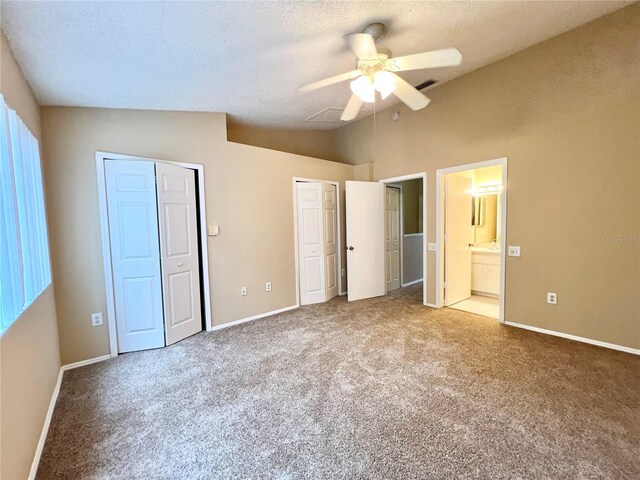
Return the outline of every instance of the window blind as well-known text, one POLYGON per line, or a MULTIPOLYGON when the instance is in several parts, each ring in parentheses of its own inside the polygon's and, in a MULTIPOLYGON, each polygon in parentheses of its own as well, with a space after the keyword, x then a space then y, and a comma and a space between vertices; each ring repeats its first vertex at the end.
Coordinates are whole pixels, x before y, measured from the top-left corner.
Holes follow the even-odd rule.
POLYGON ((4 96, 0 95, 0 275, 0 333, 4 333, 20 315, 42 292, 51 282, 50 264, 41 166, 38 141, 15 112, 5 104, 4 96))

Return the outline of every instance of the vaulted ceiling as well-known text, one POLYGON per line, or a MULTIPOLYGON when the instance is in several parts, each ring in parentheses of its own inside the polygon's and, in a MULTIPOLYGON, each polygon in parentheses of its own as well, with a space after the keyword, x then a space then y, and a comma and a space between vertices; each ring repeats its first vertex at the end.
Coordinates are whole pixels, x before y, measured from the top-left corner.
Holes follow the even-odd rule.
MULTIPOLYGON (((329 107, 343 108, 351 94, 347 82, 309 93, 297 93, 299 85, 353 69, 356 60, 344 43, 343 35, 361 31, 369 23, 380 20, 388 26, 388 34, 379 41, 397 56, 453 46, 460 49, 465 59, 460 67, 405 72, 401 75, 414 86, 430 78, 443 83, 632 3, 623 1, 539 2, 528 1, 418 2, 332 2, 328 1, 228 2, 98 2, 25 2, 1 1, 1 26, 41 105, 54 105, 226 112, 239 124, 273 128, 332 129, 341 124, 304 121, 309 117, 329 107)), ((398 101, 392 97, 375 108, 380 109, 398 101)))

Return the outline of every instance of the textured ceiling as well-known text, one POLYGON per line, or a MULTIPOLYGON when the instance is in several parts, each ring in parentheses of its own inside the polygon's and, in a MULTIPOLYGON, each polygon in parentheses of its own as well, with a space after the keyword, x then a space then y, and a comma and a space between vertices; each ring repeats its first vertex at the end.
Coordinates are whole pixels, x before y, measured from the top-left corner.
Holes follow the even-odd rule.
MULTIPOLYGON (((351 94, 347 82, 303 95, 296 92, 299 85, 353 69, 356 60, 344 45, 343 35, 360 31, 371 21, 384 21, 390 30, 380 42, 397 56, 452 46, 459 47, 465 59, 460 67, 409 72, 401 75, 414 86, 432 77, 441 83, 485 65, 634 2, 613 1, 553 2, 390 2, 294 2, 290 1, 268 2, 27 2, 1 1, 1 25, 41 105, 55 105, 228 112, 236 123, 274 128, 332 129, 337 123, 305 123, 305 119, 329 107, 343 107, 351 94)), ((380 105, 378 110, 396 102, 395 98, 380 105)))

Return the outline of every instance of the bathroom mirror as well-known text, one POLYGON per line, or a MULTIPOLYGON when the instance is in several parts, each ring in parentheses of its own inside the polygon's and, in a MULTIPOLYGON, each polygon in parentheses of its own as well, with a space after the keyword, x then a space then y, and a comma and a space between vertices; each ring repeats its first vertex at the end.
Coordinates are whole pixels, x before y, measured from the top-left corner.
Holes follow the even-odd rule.
POLYGON ((500 194, 488 194, 486 195, 479 195, 472 197, 472 224, 474 243, 479 244, 491 244, 494 240, 499 241, 499 216, 500 194))

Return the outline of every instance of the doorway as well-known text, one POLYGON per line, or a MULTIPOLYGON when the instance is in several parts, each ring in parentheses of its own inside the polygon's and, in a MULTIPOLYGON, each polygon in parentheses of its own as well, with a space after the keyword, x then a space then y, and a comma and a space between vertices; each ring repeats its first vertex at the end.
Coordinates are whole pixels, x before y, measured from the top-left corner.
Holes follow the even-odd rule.
POLYGON ((174 343, 202 330, 211 328, 208 263, 206 241, 203 166, 124 155, 96 152, 107 307, 107 318, 111 356, 116 356, 120 353, 163 347, 174 343))
POLYGON ((436 290, 438 307, 444 306, 497 319, 504 323, 504 289, 505 267, 507 158, 488 161, 437 170, 437 258, 436 290))
POLYGON ((298 306, 326 302, 340 294, 342 285, 342 263, 341 259, 339 182, 294 178, 294 232, 296 279, 296 293, 298 306))
POLYGON ((407 223, 403 219, 408 209, 403 209, 403 193, 411 181, 418 180, 415 198, 411 208, 413 227, 422 229, 426 223, 426 173, 417 173, 400 177, 386 178, 377 182, 349 181, 345 182, 346 200, 346 217, 348 300, 352 301, 386 295, 398 282, 404 287, 414 284, 422 283, 422 303, 427 306, 426 257, 426 246, 425 235, 421 232, 403 233, 407 223), (396 197, 392 189, 387 196, 387 186, 401 191, 396 214, 394 207, 387 208, 387 201, 394 202, 396 197), (400 232, 395 234, 398 239, 397 250, 393 244, 395 235, 390 230, 398 230, 392 225, 394 221, 400 225, 400 232), (408 254, 407 241, 411 242, 411 250, 414 254, 408 254), (414 278, 409 278, 409 272, 413 272, 414 278), (407 268, 407 260, 411 260, 407 268), (397 266, 394 272, 394 262, 397 266))
POLYGON ((407 287, 422 283, 422 289, 423 305, 427 305, 427 286, 426 282, 427 262, 426 252, 427 248, 426 237, 424 233, 424 225, 426 225, 426 173, 419 173, 409 175, 384 179, 379 181, 384 184, 386 193, 395 190, 398 194, 399 211, 396 215, 394 206, 395 196, 392 192, 390 199, 385 196, 385 253, 390 252, 385 257, 385 274, 387 278, 387 293, 399 287, 407 287), (400 231, 397 237, 398 245, 397 253, 393 247, 396 240, 392 237, 396 230, 400 231), (399 281, 395 282, 396 270, 395 263, 398 258, 397 276, 399 281), (398 227, 396 227, 394 218, 399 218, 398 227))
POLYGON ((423 255, 424 243, 423 220, 424 202, 422 177, 413 179, 385 184, 385 269, 387 277, 387 292, 419 283, 424 281, 423 268, 423 255))

